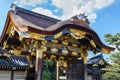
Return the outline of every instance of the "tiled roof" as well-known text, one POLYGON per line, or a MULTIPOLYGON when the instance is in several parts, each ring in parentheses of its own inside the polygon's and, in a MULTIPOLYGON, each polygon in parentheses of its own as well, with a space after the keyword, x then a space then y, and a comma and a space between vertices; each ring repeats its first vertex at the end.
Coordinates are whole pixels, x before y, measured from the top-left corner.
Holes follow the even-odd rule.
POLYGON ((27 59, 26 57, 16 56, 9 52, 1 48, 0 49, 0 69, 7 69, 5 68, 10 69, 25 69, 29 67, 30 65, 30 64, 27 59), (9 55, 9 56, 8 57, 8 55, 9 55))
POLYGON ((13 4, 12 8, 13 8, 10 12, 14 11, 14 13, 15 13, 20 17, 25 20, 31 23, 41 27, 45 27, 44 28, 52 25, 60 21, 60 20, 47 16, 40 14, 37 13, 26 9, 21 8, 13 4))
POLYGON ((91 58, 87 61, 87 65, 90 66, 97 66, 99 68, 106 68, 104 67, 109 66, 111 65, 107 62, 106 61, 103 57, 103 55, 101 54, 99 55, 91 58), (101 61, 102 61, 102 62, 101 63, 101 61))
POLYGON ((102 58, 103 60, 103 55, 101 53, 100 55, 90 58, 87 62, 87 64, 99 64, 99 62, 102 58))
POLYGON ((0 68, 8 68, 13 69, 11 68, 20 69, 24 69, 29 67, 30 65, 26 58, 25 57, 13 56, 7 57, 1 56, 0 59, 0 68))

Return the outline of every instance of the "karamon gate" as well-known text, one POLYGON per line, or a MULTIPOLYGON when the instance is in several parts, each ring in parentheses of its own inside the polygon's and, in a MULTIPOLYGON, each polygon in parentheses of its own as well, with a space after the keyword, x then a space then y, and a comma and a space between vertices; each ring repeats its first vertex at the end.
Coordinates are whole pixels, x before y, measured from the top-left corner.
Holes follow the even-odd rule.
MULTIPOLYGON (((66 72, 66 80, 86 80, 87 76, 87 68, 86 63, 87 61, 88 51, 92 51, 95 53, 99 52, 110 53, 110 51, 115 50, 112 48, 104 45, 100 40, 98 36, 95 31, 92 30, 89 26, 89 22, 85 15, 83 14, 78 15, 71 18, 67 20, 63 21, 58 20, 50 17, 39 14, 36 13, 16 6, 17 5, 13 5, 11 10, 8 13, 7 19, 6 22, 0 41, 2 46, 7 50, 14 53, 18 56, 26 56, 29 61, 31 65, 30 68, 35 68, 35 80, 42 80, 42 68, 43 60, 51 60, 56 61, 56 80, 60 80, 59 74, 60 70, 60 66, 64 68, 66 72)), ((26 71, 26 77, 28 77, 27 74, 29 74, 27 69, 26 71)))

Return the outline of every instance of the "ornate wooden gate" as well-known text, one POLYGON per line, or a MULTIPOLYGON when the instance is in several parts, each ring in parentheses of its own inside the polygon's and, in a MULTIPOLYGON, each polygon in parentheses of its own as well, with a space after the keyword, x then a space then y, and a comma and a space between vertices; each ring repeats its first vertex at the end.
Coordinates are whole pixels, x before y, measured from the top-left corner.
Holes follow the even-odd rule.
MULTIPOLYGON (((12 9, 8 12, 8 14, 5 26, 2 34, 0 38, 0 46, 18 56, 25 56, 28 60, 30 63, 30 68, 35 68, 35 80, 42 80, 42 67, 43 59, 48 59, 57 61, 57 80, 59 80, 59 61, 68 61, 68 67, 64 66, 65 68, 67 67, 67 80, 84 80, 87 76, 86 65, 87 61, 87 51, 93 51, 94 53, 101 52, 110 53, 110 51, 114 50, 114 48, 106 46, 100 41, 99 37, 94 30, 93 30, 89 27, 89 23, 87 18, 84 14, 75 16, 69 19, 63 21, 52 18, 26 10, 16 6, 17 5, 12 5, 12 9), (80 60, 76 60, 81 57, 84 61, 80 60), (34 61, 35 60, 35 65, 34 63, 33 65, 34 61), (34 56, 35 58, 34 60, 33 58, 34 56)), ((26 69, 26 73, 28 72, 26 69)))
POLYGON ((68 61, 67 74, 67 80, 84 80, 84 71, 83 60, 71 60, 73 61, 68 61))

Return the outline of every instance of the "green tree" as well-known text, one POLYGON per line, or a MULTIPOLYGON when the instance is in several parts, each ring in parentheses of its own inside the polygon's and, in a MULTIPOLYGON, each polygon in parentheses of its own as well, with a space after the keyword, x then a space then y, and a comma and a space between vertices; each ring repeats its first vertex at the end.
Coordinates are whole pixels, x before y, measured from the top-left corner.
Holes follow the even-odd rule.
POLYGON ((43 80, 52 80, 51 76, 51 72, 47 69, 45 70, 43 70, 42 74, 43 72, 42 79, 43 80))
POLYGON ((105 41, 109 43, 110 45, 114 45, 118 51, 117 51, 113 53, 111 53, 109 60, 109 61, 111 65, 111 66, 108 67, 107 71, 103 76, 103 80, 120 80, 120 46, 119 48, 120 44, 120 33, 118 33, 113 35, 109 34, 105 34, 104 38, 105 36, 105 41))
POLYGON ((42 76, 42 80, 56 80, 56 65, 55 61, 49 60, 44 60, 43 63, 43 67, 42 76))
POLYGON ((111 62, 111 66, 108 67, 107 71, 103 76, 103 80, 120 80, 120 52, 114 52, 116 53, 112 53, 110 56, 109 61, 111 62))
POLYGON ((111 45, 117 46, 116 47, 120 52, 120 46, 119 48, 120 44, 120 33, 117 33, 113 35, 109 34, 106 34, 104 35, 105 41, 109 43, 111 45))

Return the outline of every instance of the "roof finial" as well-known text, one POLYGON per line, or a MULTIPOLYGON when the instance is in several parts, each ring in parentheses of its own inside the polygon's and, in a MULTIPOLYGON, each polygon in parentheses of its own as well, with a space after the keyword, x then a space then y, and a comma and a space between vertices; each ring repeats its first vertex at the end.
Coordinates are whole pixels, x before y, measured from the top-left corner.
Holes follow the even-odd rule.
POLYGON ((12 2, 11 7, 11 8, 16 14, 16 6, 17 8, 16 4, 13 4, 12 2))
POLYGON ((89 17, 85 15, 85 13, 82 14, 81 12, 79 15, 76 15, 71 18, 74 18, 79 19, 85 21, 90 24, 90 23, 87 17, 89 17))

